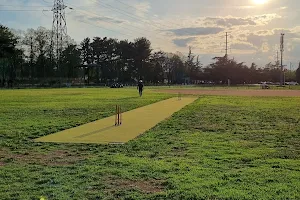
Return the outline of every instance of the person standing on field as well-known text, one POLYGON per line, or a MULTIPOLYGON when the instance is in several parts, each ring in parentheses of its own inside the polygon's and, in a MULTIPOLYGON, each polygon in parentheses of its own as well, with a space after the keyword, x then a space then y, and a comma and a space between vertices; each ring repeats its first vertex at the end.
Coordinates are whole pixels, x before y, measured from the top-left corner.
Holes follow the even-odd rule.
POLYGON ((143 82, 141 79, 138 84, 137 89, 139 90, 139 94, 141 98, 143 90, 144 87, 143 82))

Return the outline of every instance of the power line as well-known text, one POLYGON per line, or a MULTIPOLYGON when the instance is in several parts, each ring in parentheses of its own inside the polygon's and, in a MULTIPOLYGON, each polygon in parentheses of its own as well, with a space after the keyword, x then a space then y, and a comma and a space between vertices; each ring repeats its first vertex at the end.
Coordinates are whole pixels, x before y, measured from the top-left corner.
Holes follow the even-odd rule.
POLYGON ((53 7, 51 6, 37 6, 31 5, 33 6, 29 5, 0 5, 0 6, 5 7, 53 7))
MULTIPOLYGON (((149 31, 150 30, 143 29, 139 27, 134 26, 130 24, 126 24, 129 26, 136 28, 138 31, 140 33, 144 35, 145 35, 149 34, 148 35, 164 42, 166 41, 166 39, 161 37, 155 36, 154 34, 154 36, 148 33, 149 31), (143 30, 147 33, 145 33, 139 31, 143 30)), ((91 16, 92 13, 95 16, 102 17, 104 16, 101 16, 93 12, 87 11, 83 9, 78 10, 76 9, 76 11, 83 12, 79 10, 82 10, 86 12, 87 13, 83 13, 90 16, 91 16)), ((114 26, 116 25, 124 29, 126 29, 132 32, 132 33, 136 33, 137 31, 127 28, 129 27, 120 26, 119 24, 115 24, 110 22, 106 22, 106 23, 113 24, 114 26)), ((72 6, 72 7, 77 8, 77 7, 69 3, 68 4, 72 6)))
MULTIPOLYGON (((85 21, 79 20, 77 20, 73 18, 74 20, 82 23, 90 25, 96 27, 103 29, 108 31, 113 32, 120 34, 126 35, 130 37, 132 35, 129 35, 125 33, 113 30, 103 27, 90 23, 89 23, 85 21)), ((84 14, 85 14, 87 13, 83 13, 83 12, 79 10, 75 10, 75 11, 80 12, 84 14)))
POLYGON ((21 10, 0 10, 1 13, 1 11, 8 12, 32 12, 41 11, 41 12, 44 10, 23 10, 19 9, 21 10))
MULTIPOLYGON (((113 6, 109 4, 100 2, 101 1, 94 0, 90 0, 98 4, 99 5, 111 10, 112 10, 125 16, 130 17, 130 18, 135 20, 138 21, 142 22, 142 24, 147 24, 153 27, 155 27, 159 29, 162 29, 162 27, 156 26, 157 22, 153 22, 153 23, 143 20, 142 20, 140 16, 134 15, 122 9, 116 8, 113 6)), ((161 39, 165 42, 165 37, 168 37, 163 35, 164 38, 161 39)), ((144 30, 147 32, 150 30, 143 29, 144 30)), ((139 27, 139 29, 142 29, 142 28, 139 27)), ((156 38, 159 36, 155 36, 156 38)), ((166 26, 164 25, 163 25, 164 27, 166 26)), ((159 32, 158 32, 158 33, 162 34, 159 32)))
POLYGON ((81 22, 82 23, 90 25, 96 27, 109 31, 124 35, 126 35, 130 37, 131 37, 131 36, 125 33, 120 32, 105 28, 94 24, 89 23, 84 21, 79 20, 75 20, 81 22))
MULTIPOLYGON (((158 22, 154 22, 153 21, 149 22, 150 21, 145 21, 146 19, 143 20, 141 19, 142 17, 135 15, 124 10, 119 8, 117 8, 109 4, 97 1, 98 0, 90 0, 102 6, 111 10, 113 10, 123 15, 130 17, 130 18, 135 20, 140 21, 143 23, 145 23, 153 27, 159 28, 160 29, 164 29, 164 28, 169 26, 162 24, 161 23, 161 27, 156 25, 156 24, 160 24, 158 22), (152 22, 153 22, 154 23, 150 23, 152 22)), ((186 35, 193 35, 192 32, 188 32, 184 30, 181 31, 188 34, 186 35)), ((173 27, 169 27, 172 29, 173 29, 173 27)))
MULTIPOLYGON (((142 10, 133 6, 123 2, 119 0, 115 0, 115 1, 120 3, 121 4, 126 6, 127 7, 135 9, 133 10, 138 10, 143 12, 145 10, 142 10)), ((169 21, 167 22, 169 24, 162 24, 157 22, 155 23, 161 25, 163 28, 168 27, 171 29, 175 29, 172 27, 167 25, 170 24, 172 24, 176 26, 182 26, 180 25, 169 21)), ((181 31, 187 35, 187 36, 190 35, 194 35, 194 32, 192 31, 185 30, 181 28, 181 31)), ((227 37, 229 36, 226 36, 226 55, 228 55, 228 50, 230 49, 231 51, 231 48, 228 48, 228 42, 227 37)), ((201 50, 199 48, 195 48, 193 49, 197 49, 201 50)), ((154 15, 150 15, 148 14, 148 16, 152 16, 154 15)), ((126 12, 129 14, 131 13, 126 12)), ((149 11, 147 11, 148 12, 149 14, 149 11)))
POLYGON ((86 21, 79 20, 73 19, 76 21, 86 24, 91 25, 91 26, 100 28, 108 31, 113 32, 120 34, 129 36, 130 37, 132 36, 125 33, 113 30, 99 26, 91 23, 86 22, 86 21))
MULTIPOLYGON (((142 11, 144 11, 135 7, 125 3, 118 0, 114 0, 128 7, 130 7, 136 10, 142 11)), ((171 26, 165 25, 162 26, 166 27, 165 26, 169 27, 171 26)), ((125 12, 129 14, 131 14, 125 11, 123 12, 125 12)), ((155 22, 158 24, 161 24, 157 22, 155 22)), ((132 15, 135 16, 137 15, 132 15)), ((176 25, 178 25, 177 23, 176 25)))
POLYGON ((146 21, 141 20, 140 17, 137 16, 127 12, 128 11, 124 11, 123 9, 116 8, 109 4, 97 1, 98 0, 90 0, 96 3, 109 9, 114 10, 119 13, 129 17, 135 20, 141 21, 141 22, 149 24, 150 26, 154 26, 158 28, 162 28, 160 27, 159 27, 154 24, 150 23, 146 21))
MULTIPOLYGON (((120 34, 125 34, 123 35, 131 36, 125 33, 113 30, 103 27, 93 24, 89 23, 85 21, 79 20, 74 19, 74 20, 87 24, 98 27, 105 30, 113 32, 120 34)), ((87 14, 79 10, 75 10, 84 14, 87 14)))
MULTIPOLYGON (((83 23, 96 27, 112 32, 113 32, 131 37, 133 35, 130 35, 126 33, 118 31, 113 30, 106 28, 90 23, 86 22, 86 19, 85 21, 81 20, 77 20, 73 18, 75 20, 79 22, 83 23)), ((104 17, 99 15, 98 15, 95 13, 88 11, 87 11, 83 9, 76 9, 74 10, 76 11, 81 13, 85 15, 91 16, 95 15, 93 16, 104 17), (94 15, 91 15, 92 14, 94 15)), ((69 3, 68 4, 72 6, 72 9, 77 8, 76 6, 69 3)), ((119 26, 122 28, 124 28, 130 30, 135 33, 136 31, 129 29, 125 27, 119 26)), ((105 23, 109 23, 115 25, 115 24, 108 22, 105 23)))
MULTIPOLYGON (((116 8, 115 7, 111 5, 106 3, 101 3, 100 1, 94 0, 90 0, 92 1, 107 8, 111 10, 115 10, 117 12, 121 14, 129 17, 135 20, 141 21, 141 22, 149 24, 151 26, 156 27, 160 29, 165 29, 165 27, 169 27, 167 25, 156 22, 151 23, 147 21, 141 20, 142 17, 135 15, 126 11, 122 9, 116 8), (160 24, 162 27, 157 26, 156 24, 160 24)), ((181 27, 181 31, 186 34, 186 36, 190 35, 194 35, 194 32, 192 31, 188 31, 183 28, 183 30, 181 27)), ((140 10, 134 7, 125 3, 118 1, 120 0, 114 0, 119 2, 121 2, 120 3, 129 7, 135 8, 136 10, 140 10)), ((170 29, 174 29, 174 28, 169 26, 170 29)), ((178 26, 178 24, 175 25, 178 26)))
MULTIPOLYGON (((125 3, 118 0, 114 0, 128 7, 130 7, 136 10, 138 10, 143 12, 144 11, 135 7, 125 3)), ((161 24, 164 28, 165 26, 167 27, 174 28, 169 26, 168 25, 162 24, 161 24)), ((179 25, 171 22, 168 22, 173 24, 177 26, 179 25)), ((129 14, 131 14, 125 11, 123 12, 125 12, 129 14)), ((155 22, 158 24, 159 24, 161 23, 155 22)))
MULTIPOLYGON (((127 16, 135 20, 141 21, 144 22, 146 21, 143 21, 133 15, 129 13, 125 13, 127 12, 117 8, 114 8, 114 7, 110 5, 105 3, 101 3, 95 0, 91 0, 93 1, 101 6, 103 6, 108 9, 113 10, 114 10, 119 13, 123 15, 127 16)), ((152 25, 151 23, 150 25, 152 25)), ((148 31, 147 29, 146 31, 148 31)))
MULTIPOLYGON (((135 7, 120 1, 121 0, 114 0, 128 7, 130 7, 136 10, 142 11, 142 12, 144 11, 135 7)), ((162 25, 160 26, 165 27, 170 27, 168 28, 173 29, 174 27, 169 26, 166 24, 162 24, 158 22, 155 23, 162 25)), ((174 24, 175 26, 179 26, 181 25, 168 21, 169 24, 174 24)), ((188 34, 189 35, 193 33, 186 30, 183 31, 183 32, 188 34)), ((147 14, 149 15, 147 16, 153 16, 151 15, 147 14)))
MULTIPOLYGON (((115 24, 110 22, 104 22, 107 23, 119 26, 120 27, 128 30, 132 32, 132 33, 136 33, 138 31, 135 31, 126 27, 120 26, 119 24, 115 24)), ((83 12, 79 10, 75 10, 79 12, 80 12, 89 16, 91 16, 92 13, 94 16, 102 17, 104 16, 100 16, 98 15, 90 12, 88 13, 87 11, 83 12)), ((146 33, 140 32, 138 32, 144 34, 146 33)))
MULTIPOLYGON (((140 19, 142 17, 137 17, 137 16, 127 12, 121 9, 117 8, 114 7, 106 3, 102 3, 96 0, 90 0, 96 3, 102 7, 104 7, 114 11, 116 11, 116 12, 129 17, 138 21, 140 21, 144 23, 146 23, 152 26, 154 26, 160 28, 159 26, 158 26, 154 23, 149 23, 148 21, 144 21, 140 19)), ((189 36, 190 34, 190 32, 184 31, 182 31, 188 34, 189 36)), ((125 27, 119 26, 123 28, 125 27)), ((165 39, 163 39, 164 41, 165 43, 165 39)), ((88 12, 90 13, 89 10, 88 12)), ((139 30, 141 29, 140 27, 139 30)), ((148 31, 150 30, 145 30, 148 31)), ((99 16, 98 14, 97 16, 99 16)), ((165 26, 164 24, 163 26, 165 26)), ((128 29, 127 27, 126 29, 128 29)), ((157 36, 156 37, 157 39, 157 36)))

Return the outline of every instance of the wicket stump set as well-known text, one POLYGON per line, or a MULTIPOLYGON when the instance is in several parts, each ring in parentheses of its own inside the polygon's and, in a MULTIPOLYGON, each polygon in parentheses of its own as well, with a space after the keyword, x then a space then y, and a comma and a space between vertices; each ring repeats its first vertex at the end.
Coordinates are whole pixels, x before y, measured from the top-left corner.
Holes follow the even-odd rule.
POLYGON ((122 125, 122 117, 121 106, 117 105, 116 105, 115 120, 115 126, 119 126, 122 125))

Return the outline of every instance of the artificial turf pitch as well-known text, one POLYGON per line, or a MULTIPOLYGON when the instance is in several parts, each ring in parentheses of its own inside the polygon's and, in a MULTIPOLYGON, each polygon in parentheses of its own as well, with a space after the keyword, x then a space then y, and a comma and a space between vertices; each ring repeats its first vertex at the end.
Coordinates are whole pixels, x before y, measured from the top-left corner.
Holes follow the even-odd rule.
POLYGON ((85 143, 108 144, 119 144, 125 143, 133 139, 142 134, 170 116, 174 113, 182 109, 182 108, 196 100, 198 98, 189 97, 185 97, 180 100, 177 98, 173 98, 169 99, 153 104, 139 108, 126 112, 122 114, 122 126, 115 126, 115 116, 113 116, 106 118, 93 122, 77 127, 62 131, 54 134, 39 138, 34 141, 39 142, 64 143, 85 143))

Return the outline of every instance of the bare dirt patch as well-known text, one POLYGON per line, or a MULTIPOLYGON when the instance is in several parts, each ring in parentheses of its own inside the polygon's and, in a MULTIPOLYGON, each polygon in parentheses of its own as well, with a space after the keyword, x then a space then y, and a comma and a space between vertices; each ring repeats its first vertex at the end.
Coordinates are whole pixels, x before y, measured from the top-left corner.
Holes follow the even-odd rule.
POLYGON ((162 90, 163 92, 168 93, 176 94, 181 93, 181 94, 198 95, 212 95, 219 96, 217 95, 226 96, 265 96, 284 97, 299 97, 300 95, 300 90, 233 90, 229 89, 219 90, 203 90, 191 89, 193 90, 185 89, 180 89, 174 90, 176 89, 172 89, 170 90, 162 90))
POLYGON ((113 193, 121 189, 129 190, 132 189, 136 189, 144 193, 150 194, 162 192, 164 188, 163 185, 162 187, 163 181, 161 180, 147 180, 149 181, 141 180, 128 180, 122 179, 115 177, 108 177, 105 182, 110 186, 107 188, 107 192, 112 193, 113 193))
POLYGON ((7 150, 1 150, 0 153, 0 167, 2 162, 3 166, 7 162, 31 164, 35 164, 49 166, 66 166, 75 164, 77 162, 85 159, 85 157, 76 154, 65 150, 58 150, 49 152, 44 154, 40 153, 32 152, 26 152, 22 154, 18 153, 18 154, 11 152, 7 150))

